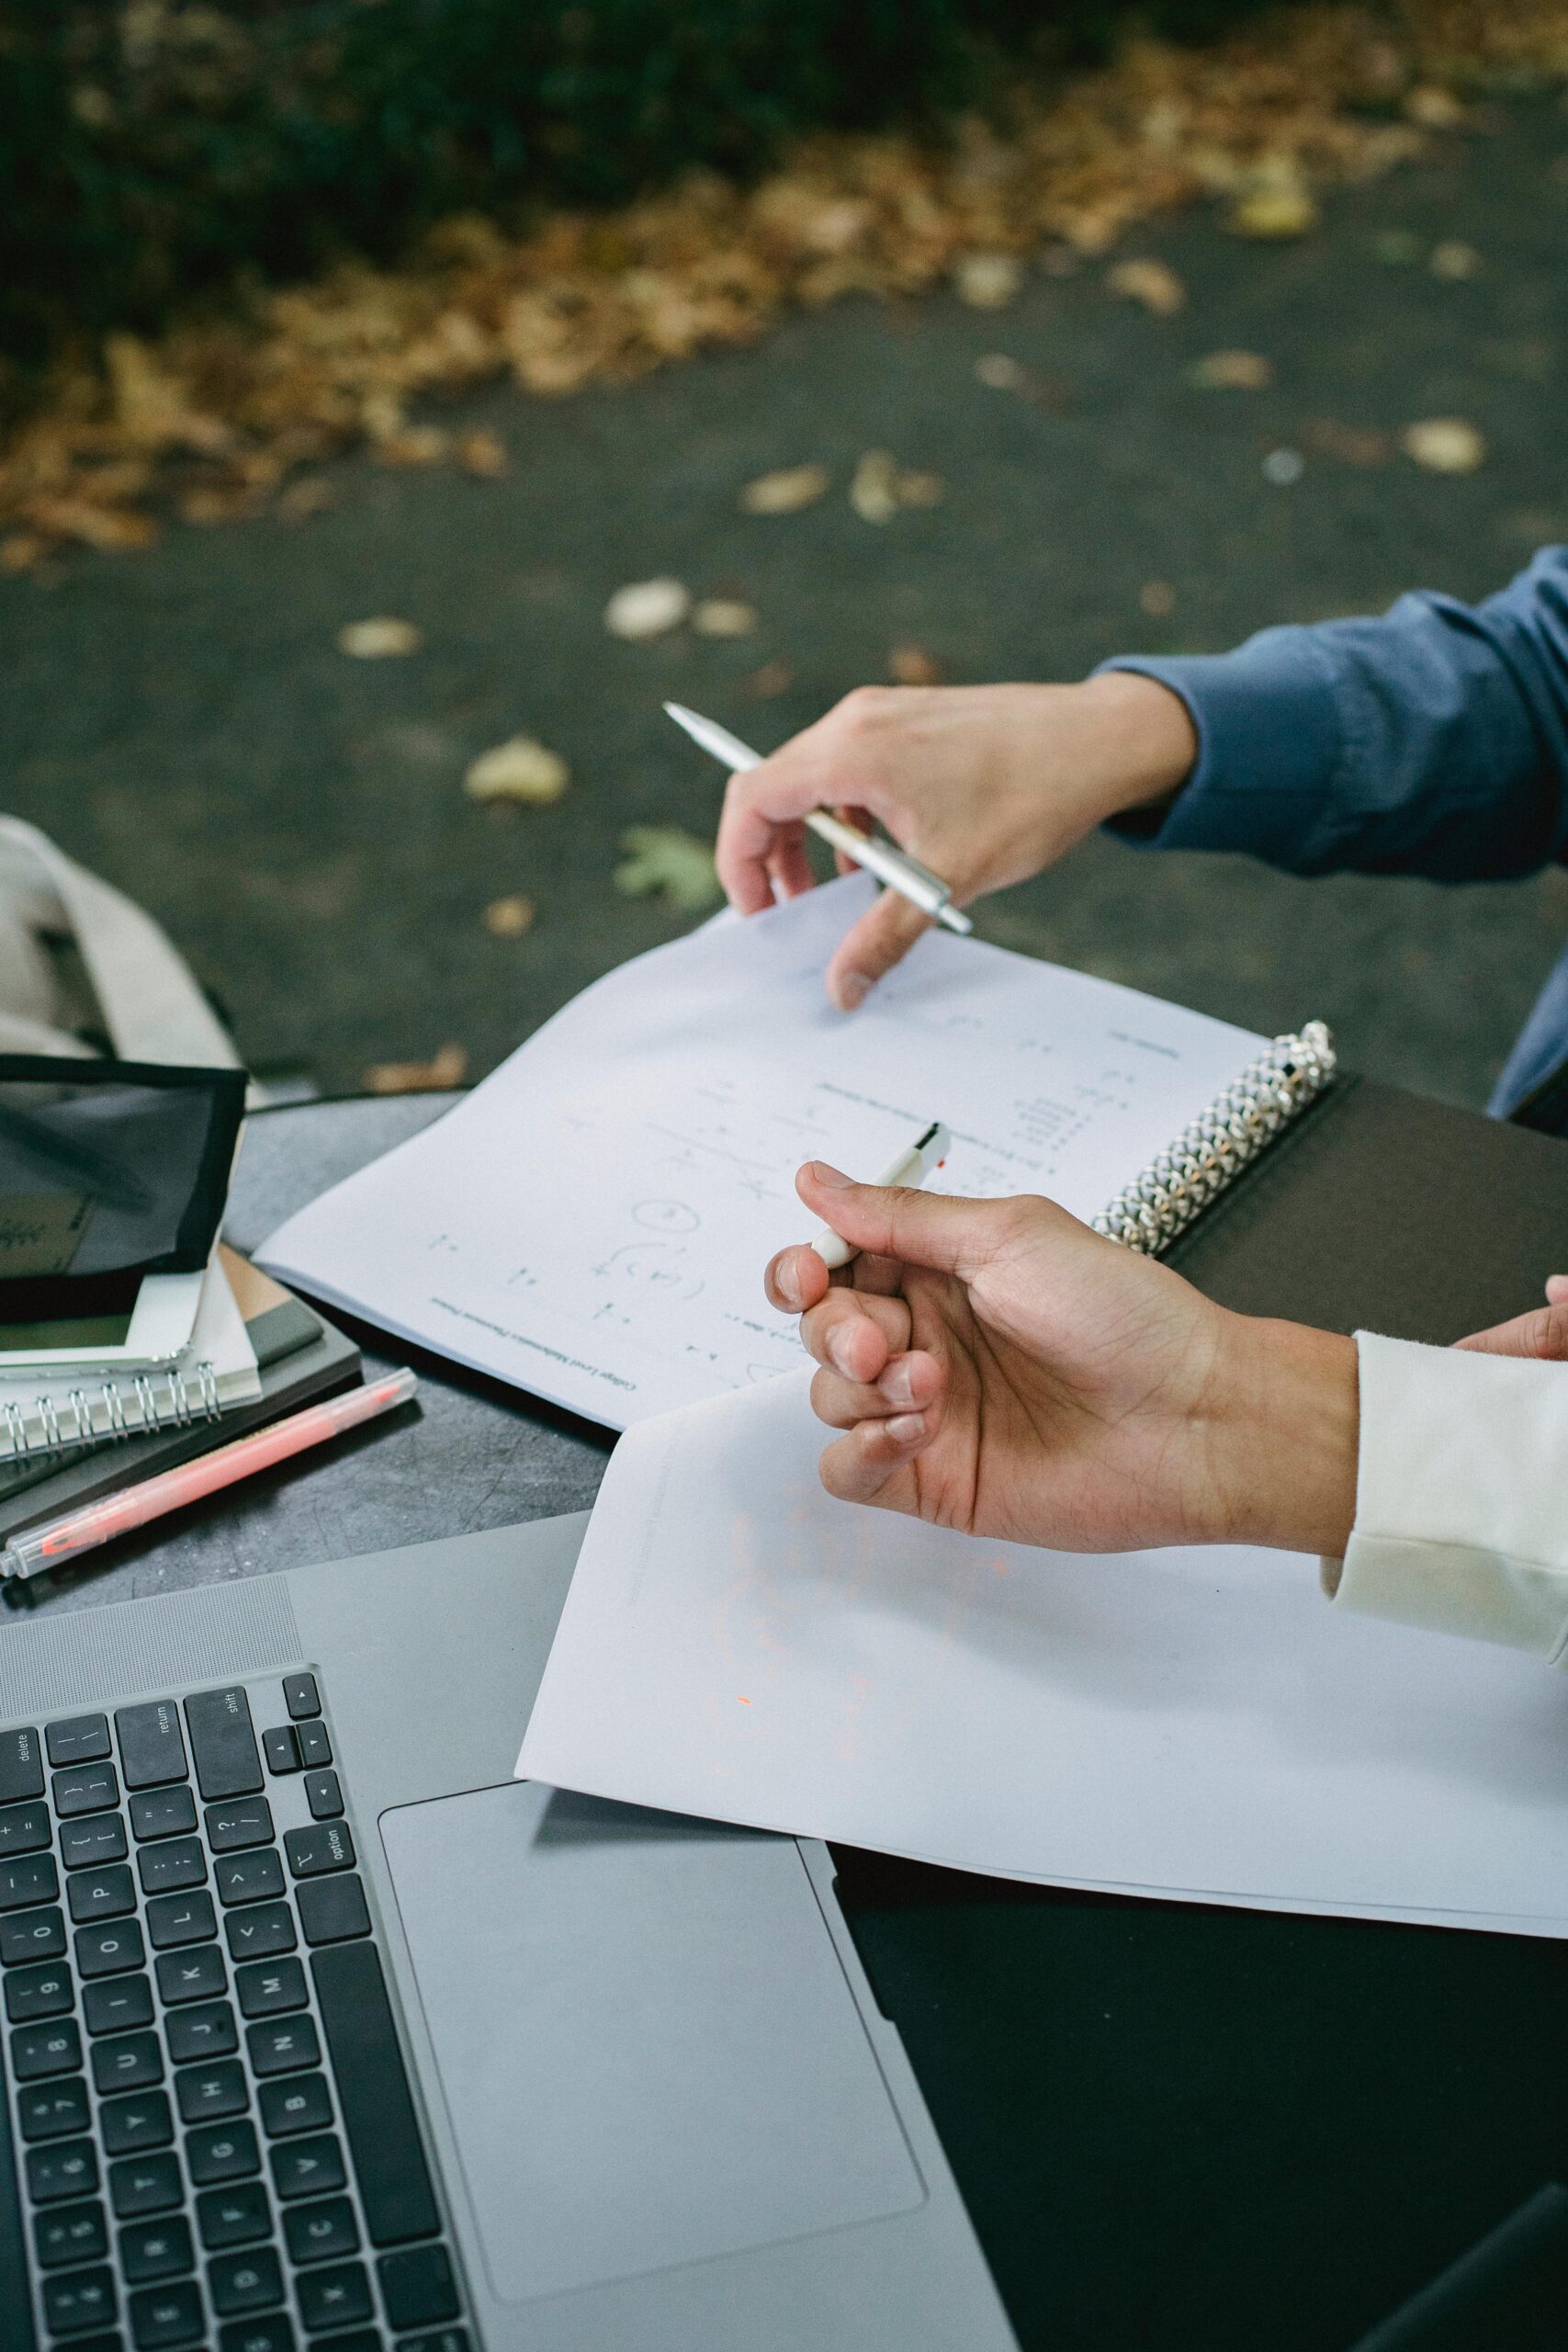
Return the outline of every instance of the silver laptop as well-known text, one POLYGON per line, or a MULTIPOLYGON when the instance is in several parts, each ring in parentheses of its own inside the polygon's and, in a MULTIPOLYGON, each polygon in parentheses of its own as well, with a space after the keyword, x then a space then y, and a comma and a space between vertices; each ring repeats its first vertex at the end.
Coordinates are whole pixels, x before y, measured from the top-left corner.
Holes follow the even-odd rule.
POLYGON ((0 2132, 0 2336, 7 2352, 960 2352, 1014 2344, 900 2044, 869 1993, 819 1845, 590 1802, 510 1777, 585 1523, 581 1516, 14 1625, 0 1634, 0 1980, 6 2012, 5 2120, 0 2132))

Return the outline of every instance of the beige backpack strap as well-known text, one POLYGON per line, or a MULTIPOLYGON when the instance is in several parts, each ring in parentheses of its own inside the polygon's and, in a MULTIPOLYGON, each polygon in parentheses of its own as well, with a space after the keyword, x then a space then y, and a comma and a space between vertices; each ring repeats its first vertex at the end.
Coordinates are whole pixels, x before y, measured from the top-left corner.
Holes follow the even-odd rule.
MULTIPOLYGON (((0 843, 14 854, 5 861, 14 875, 19 856, 36 879, 35 919, 43 926, 73 935, 117 1055, 125 1059, 211 1067, 237 1067, 236 1049, 187 967, 159 925, 129 898, 74 862, 37 828, 18 819, 0 818, 0 843)), ((18 961, 19 991, 8 999, 19 1011, 2 1023, 7 1050, 85 1051, 49 1030, 44 1002, 31 1005, 23 948, 13 941, 0 962, 18 961), (34 1047, 23 1041, 33 1031, 54 1041, 34 1047)))

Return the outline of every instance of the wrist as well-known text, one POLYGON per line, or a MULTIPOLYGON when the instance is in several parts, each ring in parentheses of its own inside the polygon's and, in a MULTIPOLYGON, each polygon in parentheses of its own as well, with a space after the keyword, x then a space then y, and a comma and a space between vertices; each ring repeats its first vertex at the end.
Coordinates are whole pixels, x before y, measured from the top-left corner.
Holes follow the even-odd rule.
POLYGON ((1357 1354, 1352 1339, 1285 1321, 1237 1317, 1237 1343, 1218 1436, 1219 1471, 1216 1485, 1224 1527, 1217 1539, 1340 1557, 1345 1551, 1355 1518, 1359 1416, 1357 1354))
POLYGON ((1106 671, 1090 677, 1077 689, 1092 713, 1096 752, 1090 786, 1097 800, 1099 821, 1168 798, 1187 781, 1198 758, 1199 741, 1193 722, 1182 697, 1158 681, 1135 672, 1106 671))

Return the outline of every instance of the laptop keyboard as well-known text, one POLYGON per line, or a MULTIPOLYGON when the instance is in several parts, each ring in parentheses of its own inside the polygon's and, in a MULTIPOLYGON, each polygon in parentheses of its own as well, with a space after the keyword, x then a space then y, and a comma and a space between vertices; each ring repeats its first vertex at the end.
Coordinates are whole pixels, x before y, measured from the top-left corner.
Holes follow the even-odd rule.
POLYGON ((0 1732, 0 1980, 17 2198, 7 2196, 0 2147, 0 2301, 16 2312, 9 2254, 23 2269, 40 2345, 105 2352, 473 2352, 405 2070, 321 1690, 313 1673, 297 1672, 0 1732))

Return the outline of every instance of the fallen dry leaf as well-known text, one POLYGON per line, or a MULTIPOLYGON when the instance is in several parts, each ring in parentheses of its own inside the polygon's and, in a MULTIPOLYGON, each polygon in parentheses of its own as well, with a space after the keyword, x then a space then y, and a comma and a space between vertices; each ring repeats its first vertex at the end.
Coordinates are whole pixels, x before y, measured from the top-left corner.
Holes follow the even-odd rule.
POLYGON ((888 658, 888 673, 893 682, 900 685, 919 687, 935 685, 941 682, 942 674, 941 666, 932 655, 916 644, 899 644, 891 649, 888 658))
POLYGON ((1011 254, 994 252, 964 254, 955 264, 953 273, 954 288, 961 301, 978 309, 1000 309, 1015 299, 1023 282, 1024 271, 1021 263, 1011 254))
POLYGON ((386 434, 376 440, 375 453, 379 461, 389 466, 412 469, 433 466, 440 463, 448 456, 451 446, 450 436, 444 431, 432 427, 407 427, 386 434))
POLYGON ((486 429, 476 429, 458 435, 454 445, 458 463, 466 471, 479 478, 494 479, 506 474, 509 463, 507 449, 497 435, 486 429))
POLYGON ((1377 429, 1353 426, 1333 418, 1316 417, 1303 421, 1301 438, 1309 449, 1357 467, 1371 467, 1387 462, 1393 453, 1391 435, 1377 429))
POLYGON ((604 627, 613 635, 629 641, 649 640, 667 633, 685 620, 691 607, 691 596, 682 583, 673 578, 660 577, 622 587, 609 599, 604 613, 604 627))
POLYGON ((1408 425, 1400 436, 1403 449, 1416 463, 1429 470, 1450 475, 1472 473, 1484 462, 1487 446, 1480 431, 1466 420, 1449 417, 1420 421, 1408 425))
POLYGON ((795 682, 795 673, 793 665, 785 659, 776 658, 760 666, 748 676, 744 683, 749 695, 755 699, 763 700, 773 698, 788 691, 795 682))
POLYGON ((1185 286, 1175 271, 1162 262, 1149 258, 1130 258, 1113 266, 1107 273, 1106 282, 1110 290, 1120 297, 1139 302, 1156 316, 1169 317, 1184 309, 1187 299, 1185 286))
POLYGON ((491 935, 499 938, 514 939, 523 936, 534 924, 536 910, 533 899, 523 894, 508 894, 491 901, 483 909, 482 922, 491 935))
POLYGON ((924 469, 900 469, 896 473, 893 488, 899 505, 919 508, 931 508, 941 503, 945 494, 945 481, 939 473, 924 469))
POLYGON ((1255 390, 1266 390, 1273 383, 1272 363, 1264 356, 1243 349, 1221 349, 1195 362, 1188 372, 1188 380, 1197 388, 1255 390))
POLYGON ((1449 130, 1460 127, 1465 121, 1465 107, 1450 90, 1436 85, 1416 86, 1407 92, 1403 102, 1403 110, 1408 119, 1428 130, 1449 130))
POLYGON ((849 490, 849 503, 863 522, 881 525, 890 521, 897 511, 898 502, 896 487, 897 469, 892 455, 885 450, 869 450, 859 458, 849 490))
POLYGON ((372 1065, 364 1071, 363 1087, 367 1093, 381 1095, 454 1090, 464 1085, 469 1062, 467 1049, 456 1042, 445 1045, 427 1061, 393 1062, 372 1065))
POLYGON ((679 828, 636 825, 620 837, 625 861, 615 868, 612 878, 615 888, 624 896, 662 895, 679 912, 697 913, 715 904, 723 895, 716 876, 712 848, 679 828))
POLYGON ((423 639, 420 628, 403 619, 382 616, 370 618, 344 625, 338 632, 336 642, 339 651, 355 659, 367 660, 406 657, 419 650, 423 639))
POLYGON ((1147 616, 1154 618, 1169 617, 1176 608, 1176 593, 1170 583, 1161 580, 1151 580, 1141 586, 1138 594, 1138 603, 1141 610, 1147 616))
POLYGON ((757 626, 758 616, 754 607, 740 599, 717 597, 700 601, 692 611, 692 626, 698 634, 713 638, 732 639, 750 634, 757 626))
POLYGON ((0 571, 16 574, 34 568, 44 560, 51 549, 51 542, 34 533, 14 532, 0 539, 0 571))
POLYGON ((796 512, 818 501, 830 486, 829 469, 818 463, 807 463, 766 473, 744 485, 739 500, 743 511, 760 515, 779 515, 796 512))
POLYGON ((303 521, 329 507, 333 502, 333 492, 330 484, 321 477, 303 477, 288 485, 277 499, 276 511, 283 519, 291 522, 303 521))
POLYGON ((470 797, 482 801, 506 800, 530 806, 550 805, 561 797, 570 782, 570 770, 564 759, 534 739, 519 735, 499 744, 477 758, 465 772, 464 789, 470 797))
POLYGON ((1299 449, 1286 445, 1269 450, 1261 460, 1260 470, 1265 480, 1273 487, 1292 487, 1300 481, 1305 472, 1305 459, 1299 449))
POLYGON ((1482 266, 1482 256, 1473 245, 1460 240, 1442 241, 1434 247, 1427 265, 1432 274, 1441 279, 1457 282, 1472 278, 1482 266))
POLYGON ((1022 394, 1029 386, 1028 371, 1016 359, 1006 354, 994 353, 981 356, 975 363, 974 373, 977 380, 988 389, 1022 394))
POLYGON ((1228 213, 1226 225, 1233 234, 1259 241, 1284 240, 1303 236, 1317 224, 1319 209, 1305 187, 1292 181, 1258 187, 1238 198, 1228 213))

